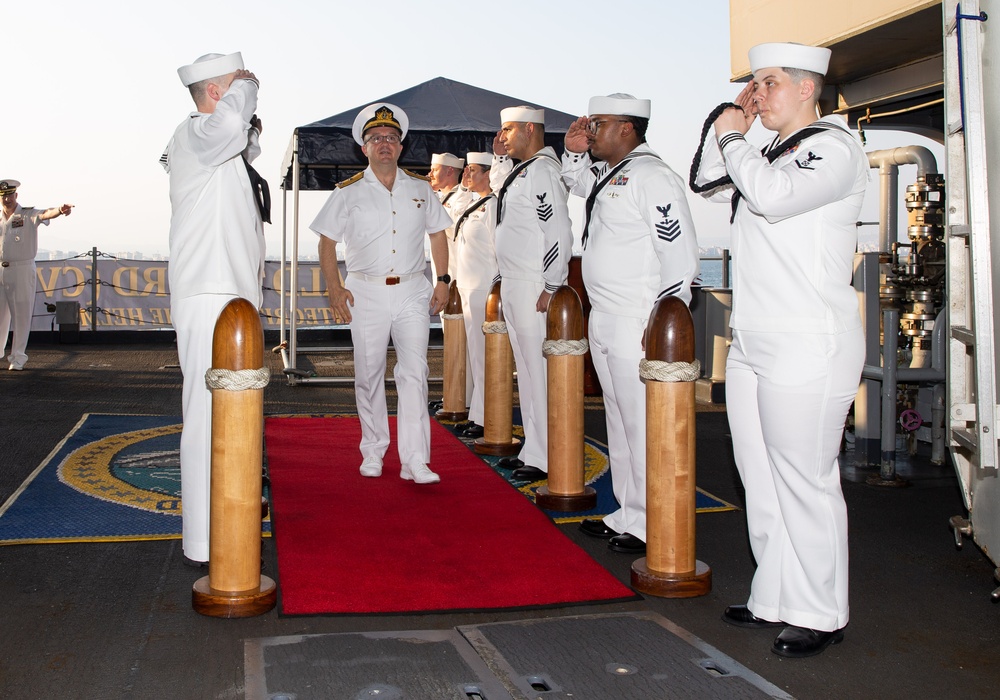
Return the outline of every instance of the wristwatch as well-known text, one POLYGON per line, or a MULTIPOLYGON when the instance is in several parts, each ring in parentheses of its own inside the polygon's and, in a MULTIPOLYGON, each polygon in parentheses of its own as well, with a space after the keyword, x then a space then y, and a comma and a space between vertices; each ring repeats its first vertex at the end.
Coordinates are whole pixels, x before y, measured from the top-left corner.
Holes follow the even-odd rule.
POLYGON ((451 278, 449 274, 445 274, 437 277, 437 281, 445 283, 446 285, 450 284, 451 280, 451 278))

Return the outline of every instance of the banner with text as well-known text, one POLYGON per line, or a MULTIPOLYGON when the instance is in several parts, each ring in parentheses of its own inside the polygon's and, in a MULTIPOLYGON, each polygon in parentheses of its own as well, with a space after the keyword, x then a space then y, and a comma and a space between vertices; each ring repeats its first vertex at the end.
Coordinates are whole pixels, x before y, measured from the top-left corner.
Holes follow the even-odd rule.
MULTIPOLYGON (((56 330, 56 302, 79 302, 80 329, 161 330, 171 328, 167 261, 98 259, 95 272, 92 258, 75 258, 66 260, 37 261, 37 280, 31 330, 56 330)), ((328 304, 325 285, 318 262, 298 262, 295 286, 297 327, 335 327, 328 304)), ((265 330, 279 330, 282 305, 279 296, 281 269, 279 261, 266 261, 265 266, 264 293, 260 321, 265 330)), ((284 299, 285 314, 290 313, 292 286, 287 284, 284 299)), ((290 274, 290 265, 286 264, 285 272, 286 281, 290 274)))

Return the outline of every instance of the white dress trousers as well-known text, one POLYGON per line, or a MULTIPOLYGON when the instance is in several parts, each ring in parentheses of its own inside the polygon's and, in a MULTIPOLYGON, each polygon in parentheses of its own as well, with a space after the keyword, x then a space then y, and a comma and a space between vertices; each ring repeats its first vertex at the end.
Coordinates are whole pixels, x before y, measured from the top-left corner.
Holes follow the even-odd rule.
POLYGON ((489 290, 481 289, 465 289, 459 286, 458 290, 461 296, 467 343, 467 357, 469 369, 469 378, 472 382, 472 390, 468 410, 468 420, 484 427, 485 342, 485 338, 482 328, 485 318, 486 304, 489 290))
POLYGON ((544 290, 544 283, 514 279, 503 279, 501 286, 501 298, 504 316, 516 365, 518 394, 524 432, 524 442, 518 457, 526 464, 547 472, 547 370, 546 359, 542 351, 542 344, 546 336, 546 314, 536 311, 537 299, 544 290))
POLYGON ((628 533, 646 542, 646 403, 645 386, 639 375, 639 363, 645 356, 641 343, 646 322, 638 318, 606 313, 591 309, 589 324, 590 351, 603 394, 608 434, 609 459, 613 491, 620 508, 604 518, 605 525, 620 533, 628 533))
POLYGON ((10 363, 20 366, 25 364, 28 358, 26 351, 32 318, 36 285, 36 267, 34 259, 8 263, 7 267, 0 268, 0 352, 5 347, 9 332, 13 327, 13 337, 11 343, 11 350, 7 358, 10 363))
POLYGON ((856 394, 864 357, 863 331, 859 328, 837 334, 760 332, 735 330, 726 368, 727 407, 737 466, 745 488, 750 543, 757 565, 748 602, 752 614, 767 620, 780 620, 795 626, 831 631, 844 627, 849 620, 847 510, 841 488, 838 457, 847 412, 856 394))
POLYGON ((386 350, 391 337, 397 357, 394 374, 398 397, 397 412, 397 446, 401 465, 405 468, 415 468, 430 463, 430 426, 427 407, 429 304, 433 289, 423 274, 395 285, 365 281, 362 277, 349 275, 344 285, 354 296, 350 326, 354 348, 356 401, 362 429, 360 448, 363 458, 383 458, 390 443, 385 388, 386 350))
POLYGON ((192 296, 171 299, 171 316, 177 339, 178 356, 183 377, 182 392, 183 429, 180 442, 182 495, 182 533, 184 554, 189 558, 198 561, 210 561, 209 547, 211 464, 212 393, 207 387, 203 378, 212 365, 212 350, 215 325, 222 310, 229 301, 239 297, 227 294, 200 294, 192 296))

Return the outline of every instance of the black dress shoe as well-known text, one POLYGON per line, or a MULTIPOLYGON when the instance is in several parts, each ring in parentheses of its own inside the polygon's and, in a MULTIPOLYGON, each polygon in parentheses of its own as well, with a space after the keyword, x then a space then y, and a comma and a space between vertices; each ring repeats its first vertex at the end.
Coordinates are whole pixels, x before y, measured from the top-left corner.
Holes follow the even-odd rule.
POLYGON ((484 427, 473 423, 472 425, 461 432, 462 437, 474 439, 475 438, 479 438, 484 436, 484 427))
POLYGON ((193 568, 208 568, 210 562, 195 560, 190 558, 183 554, 183 561, 184 565, 193 568))
POLYGON ((844 638, 843 628, 832 631, 821 631, 789 625, 776 638, 772 646, 772 651, 781 656, 792 658, 803 658, 819 654, 829 645, 840 643, 844 638))
POLYGON ((498 466, 507 469, 518 469, 525 466, 523 461, 516 457, 506 457, 498 461, 498 466))
POLYGON ((526 465, 514 470, 511 475, 511 479, 517 481, 537 481, 547 479, 547 473, 534 466, 526 465))
POLYGON ((453 431, 457 434, 460 434, 464 431, 475 425, 475 423, 471 421, 465 421, 452 426, 453 431))
POLYGON ((746 628, 765 628, 784 627, 785 623, 778 621, 771 621, 756 617, 748 608, 746 605, 733 605, 726 608, 721 620, 733 625, 746 628))
POLYGON ((647 544, 640 539, 628 533, 624 533, 610 538, 608 542, 608 548, 613 551, 631 554, 638 554, 645 553, 647 544))
POLYGON ((443 399, 441 400, 433 400, 428 403, 428 408, 431 412, 435 412, 438 410, 442 409, 443 405, 443 399))
POLYGON ((580 521, 579 530, 585 534, 593 537, 604 538, 610 538, 621 534, 606 525, 602 519, 595 519, 590 518, 580 521))

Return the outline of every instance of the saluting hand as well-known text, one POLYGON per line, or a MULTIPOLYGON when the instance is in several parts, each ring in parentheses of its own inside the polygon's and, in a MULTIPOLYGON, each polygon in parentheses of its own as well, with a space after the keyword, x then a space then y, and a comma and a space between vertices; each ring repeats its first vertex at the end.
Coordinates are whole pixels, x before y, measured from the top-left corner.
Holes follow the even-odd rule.
POLYGON ((726 109, 716 120, 714 127, 717 136, 728 131, 738 131, 743 134, 747 133, 757 116, 757 110, 753 98, 755 90, 755 83, 751 80, 736 97, 735 104, 739 107, 726 109))
POLYGON ((60 213, 65 216, 69 216, 75 206, 71 204, 63 204, 59 209, 60 213))
POLYGON ((505 143, 501 141, 501 134, 502 132, 498 130, 495 137, 493 141, 493 153, 500 156, 507 155, 507 151, 505 143))
POLYGON ((590 149, 589 128, 589 117, 585 116, 581 116, 569 126, 564 141, 566 149, 575 153, 582 153, 590 149))

